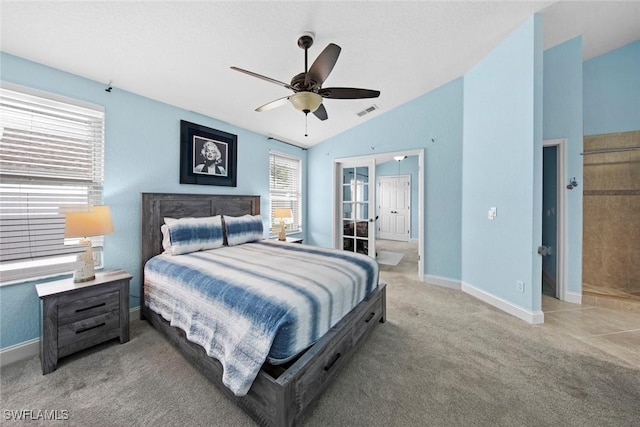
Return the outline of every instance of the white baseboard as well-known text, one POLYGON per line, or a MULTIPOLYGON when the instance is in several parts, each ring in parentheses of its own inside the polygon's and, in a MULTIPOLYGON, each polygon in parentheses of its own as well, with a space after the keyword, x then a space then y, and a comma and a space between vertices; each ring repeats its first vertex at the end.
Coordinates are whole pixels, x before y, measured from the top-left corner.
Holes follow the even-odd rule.
POLYGON ((425 274, 423 277, 423 281, 429 284, 452 289, 461 290, 461 281, 444 277, 432 275, 425 274))
POLYGON ((464 282, 462 282, 462 291, 471 295, 503 311, 531 324, 540 324, 544 323, 544 313, 541 311, 534 312, 528 311, 501 298, 488 293, 485 291, 464 282))
POLYGON ((11 363, 29 358, 39 354, 40 338, 29 340, 0 350, 0 368, 11 363))
MULTIPOLYGON (((30 358, 39 354, 40 338, 35 338, 0 350, 0 368, 14 362, 30 358)), ((140 306, 130 309, 130 323, 134 321, 140 320, 140 306)))
POLYGON ((581 293, 577 293, 565 291, 565 297, 564 301, 577 304, 582 304, 582 295, 581 293))

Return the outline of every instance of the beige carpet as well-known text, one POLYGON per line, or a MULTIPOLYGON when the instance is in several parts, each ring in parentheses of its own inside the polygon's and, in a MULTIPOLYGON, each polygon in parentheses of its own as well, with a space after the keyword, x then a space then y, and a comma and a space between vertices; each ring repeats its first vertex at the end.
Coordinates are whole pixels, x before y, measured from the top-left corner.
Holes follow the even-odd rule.
MULTIPOLYGON (((412 279, 413 274, 382 271, 381 278, 387 284, 388 322, 377 326, 368 340, 321 399, 305 425, 313 426, 637 426, 640 419, 640 367, 630 365, 544 325, 533 326, 497 310, 459 291, 427 285, 412 279)), ((63 359, 57 371, 43 377, 37 356, 8 366, 1 371, 1 406, 3 410, 68 410, 70 418, 67 422, 36 421, 15 422, 2 419, 2 425, 145 426, 251 426, 255 423, 227 399, 145 322, 133 321, 130 343, 120 345, 116 340, 63 359)))

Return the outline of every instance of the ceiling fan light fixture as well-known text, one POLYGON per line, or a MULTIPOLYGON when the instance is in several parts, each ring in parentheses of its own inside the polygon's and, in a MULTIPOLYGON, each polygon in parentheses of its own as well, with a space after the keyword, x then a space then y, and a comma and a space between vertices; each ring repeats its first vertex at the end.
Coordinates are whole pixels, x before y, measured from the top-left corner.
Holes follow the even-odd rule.
POLYGON ((300 111, 307 113, 312 113, 316 111, 320 106, 322 102, 322 97, 314 92, 302 91, 304 92, 298 92, 290 96, 289 99, 295 108, 300 111))
POLYGON ((394 160, 399 162, 405 159, 408 156, 394 156, 393 158, 394 160))

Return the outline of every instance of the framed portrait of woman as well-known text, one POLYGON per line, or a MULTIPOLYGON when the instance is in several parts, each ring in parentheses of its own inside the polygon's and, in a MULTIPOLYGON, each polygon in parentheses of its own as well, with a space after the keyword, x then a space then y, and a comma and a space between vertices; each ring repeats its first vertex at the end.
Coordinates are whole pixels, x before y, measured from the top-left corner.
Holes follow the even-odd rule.
POLYGON ((229 133, 181 120, 180 135, 180 184, 197 184, 236 187, 237 145, 237 136, 229 133))

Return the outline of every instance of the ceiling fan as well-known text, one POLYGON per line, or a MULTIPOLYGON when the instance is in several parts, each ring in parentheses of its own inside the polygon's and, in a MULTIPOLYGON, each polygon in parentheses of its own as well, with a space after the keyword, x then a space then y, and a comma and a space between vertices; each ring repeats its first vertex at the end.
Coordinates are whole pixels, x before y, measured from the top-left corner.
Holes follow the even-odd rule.
POLYGON ((263 112, 284 105, 288 100, 298 110, 306 114, 312 113, 322 121, 328 118, 327 112, 322 102, 323 98, 338 99, 350 99, 373 98, 380 96, 380 91, 374 90, 344 87, 338 87, 322 88, 322 85, 334 67, 340 53, 341 49, 338 45, 331 43, 321 52, 309 69, 308 66, 308 49, 313 45, 314 39, 312 33, 305 33, 298 38, 298 46, 305 51, 305 71, 292 77, 290 84, 280 81, 246 70, 232 66, 231 69, 247 74, 292 90, 294 94, 272 101, 259 107, 254 111, 263 112))

